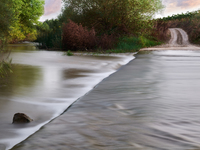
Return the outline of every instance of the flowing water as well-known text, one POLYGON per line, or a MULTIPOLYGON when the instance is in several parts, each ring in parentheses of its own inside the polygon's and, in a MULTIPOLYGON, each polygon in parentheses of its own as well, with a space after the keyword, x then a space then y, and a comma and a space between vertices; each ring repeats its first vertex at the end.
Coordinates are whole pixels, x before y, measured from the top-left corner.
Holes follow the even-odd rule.
MULTIPOLYGON (((136 58, 102 81, 92 90, 77 101, 66 111, 61 115, 44 126, 37 132, 24 141, 12 148, 12 150, 28 150, 32 149, 37 150, 109 150, 200 150, 200 64, 200 52, 198 47, 190 44, 184 31, 180 29, 170 29, 172 34, 172 38, 168 44, 164 45, 160 48, 156 47, 142 51, 142 50, 135 56, 136 58)), ((114 62, 119 62, 130 56, 125 56, 122 58, 110 57, 100 61, 98 58, 94 60, 96 68, 89 62, 90 72, 85 66, 83 61, 74 62, 75 58, 70 57, 70 65, 79 67, 78 73, 73 71, 63 71, 65 67, 66 63, 64 63, 68 57, 60 56, 60 53, 50 52, 44 57, 42 54, 47 52, 38 52, 24 53, 24 59, 21 59, 22 55, 16 56, 14 61, 20 64, 16 69, 23 77, 19 78, 18 74, 14 75, 12 82, 13 88, 8 88, 6 92, 2 92, 7 100, 1 104, 6 106, 6 102, 10 103, 10 108, 17 108, 22 104, 21 108, 28 110, 32 118, 36 118, 34 122, 30 123, 28 129, 34 128, 37 123, 49 117, 48 115, 55 113, 56 108, 61 108, 68 98, 74 96, 72 91, 66 92, 69 82, 70 88, 77 89, 75 95, 84 89, 79 79, 90 76, 89 80, 84 80, 85 85, 89 85, 91 90, 90 81, 97 79, 99 75, 108 73, 112 67, 116 67, 114 62), (29 76, 27 77, 19 67, 25 64, 29 64, 29 67, 25 66, 29 71, 30 77, 33 82, 29 82, 29 76), (8 96, 10 91, 15 91, 16 96, 8 96), (29 53, 36 56, 32 60, 28 57, 29 53), (49 68, 48 75, 43 71, 45 68, 49 68), (31 96, 22 96, 28 92, 31 96), (107 64, 112 59, 111 67, 107 64), (17 83, 14 79, 20 79, 17 83), (74 86, 75 82, 78 86, 74 86), (38 92, 39 96, 35 96, 38 92)), ((7 131, 15 131, 16 136, 20 137, 24 128, 4 123, 5 129, 12 128, 7 131)), ((1 132, 4 132, 2 123, 1 132)), ((9 112, 7 106, 5 111, 9 112)), ((80 57, 81 60, 86 57, 80 57)), ((5 116, 1 118, 9 118, 5 116)))
POLYGON ((99 56, 79 55, 70 57, 68 56, 64 56, 65 52, 42 51, 38 51, 34 45, 29 43, 25 43, 23 44, 16 44, 9 47, 12 51, 10 58, 12 58, 13 68, 12 67, 13 73, 7 77, 0 80, 0 150, 9 149, 35 132, 45 124, 65 111, 72 103, 92 89, 97 83, 117 70, 120 66, 125 64, 134 58, 133 54, 115 55, 99 56), (12 124, 13 115, 18 112, 26 114, 35 121, 28 124, 22 125, 18 125, 12 124))
POLYGON ((164 51, 142 51, 137 54, 136 58, 118 71, 102 81, 97 87, 74 104, 63 114, 45 126, 35 134, 20 144, 13 148, 13 150, 26 150, 30 149, 39 150, 200 150, 200 68, 200 51, 180 50, 176 51, 172 50, 164 51))

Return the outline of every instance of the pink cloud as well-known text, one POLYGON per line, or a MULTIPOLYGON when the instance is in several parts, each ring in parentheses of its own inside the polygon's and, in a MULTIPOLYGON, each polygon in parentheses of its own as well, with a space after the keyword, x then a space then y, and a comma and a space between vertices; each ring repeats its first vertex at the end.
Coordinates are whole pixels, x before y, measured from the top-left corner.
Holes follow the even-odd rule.
POLYGON ((200 6, 200 1, 198 0, 186 0, 182 2, 183 7, 190 8, 194 8, 198 6, 200 6))
POLYGON ((200 8, 200 0, 162 0, 163 4, 166 6, 164 10, 162 15, 165 16, 176 14, 185 13, 188 11, 194 11, 200 8))
POLYGON ((172 4, 176 4, 176 7, 179 7, 183 9, 194 8, 200 6, 200 0, 163 0, 163 2, 166 6, 167 8, 170 4, 174 3, 172 4))
POLYGON ((44 11, 44 16, 50 15, 55 13, 61 10, 61 4, 62 0, 46 0, 44 8, 45 13, 44 11))

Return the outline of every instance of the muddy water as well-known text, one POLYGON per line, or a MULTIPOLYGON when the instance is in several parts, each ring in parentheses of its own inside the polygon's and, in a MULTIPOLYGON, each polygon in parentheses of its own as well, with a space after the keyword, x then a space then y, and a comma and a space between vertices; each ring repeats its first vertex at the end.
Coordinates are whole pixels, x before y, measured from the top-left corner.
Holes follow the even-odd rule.
POLYGON ((25 150, 29 149, 40 150, 95 150, 181 150, 200 150, 200 144, 200 68, 200 51, 189 51, 181 50, 177 51, 169 50, 167 51, 155 51, 139 52, 134 60, 104 80, 94 89, 88 94, 83 97, 73 105, 62 115, 45 126, 38 132, 23 142, 16 146, 13 150, 25 150))
POLYGON ((120 66, 125 64, 134 58, 133 54, 110 56, 90 56, 86 55, 82 56, 73 56, 71 57, 63 55, 65 53, 61 52, 38 51, 34 45, 29 43, 21 44, 11 45, 12 52, 10 58, 12 58, 13 68, 13 73, 7 77, 0 80, 0 150, 9 149, 35 132, 52 119, 59 115, 75 101, 93 88, 97 83, 117 70, 120 66), (35 121, 24 125, 16 125, 12 124, 13 115, 18 112, 21 112, 25 113, 35 121))
POLYGON ((23 142, 16 146, 13 150, 25 150, 29 149, 40 150, 95 150, 181 150, 200 150, 200 70, 200 51, 189 51, 181 50, 177 51, 170 50, 166 51, 155 51, 139 52, 136 56, 136 58, 118 71, 104 80, 94 89, 88 94, 83 97, 73 105, 62 115, 45 126, 38 132, 23 142))

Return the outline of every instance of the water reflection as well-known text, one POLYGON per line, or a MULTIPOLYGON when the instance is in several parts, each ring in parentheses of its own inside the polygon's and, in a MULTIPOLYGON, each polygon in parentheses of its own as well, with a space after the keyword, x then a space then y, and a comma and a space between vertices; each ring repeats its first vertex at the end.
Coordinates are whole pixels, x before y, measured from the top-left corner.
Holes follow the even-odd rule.
POLYGON ((35 43, 36 44, 32 43, 26 42, 28 43, 22 43, 12 44, 8 45, 8 49, 12 51, 13 50, 15 52, 27 52, 27 50, 30 51, 34 51, 38 49, 35 45, 37 44, 35 43))
POLYGON ((41 72, 40 68, 31 66, 17 65, 12 65, 12 69, 13 73, 11 73, 6 77, 1 79, 0 82, 0 95, 3 96, 11 96, 17 93, 24 93, 28 92, 27 89, 27 88, 31 88, 31 87, 35 86, 36 83, 39 78, 41 78, 41 72))
POLYGON ((68 70, 64 70, 63 73, 63 79, 65 80, 66 79, 70 79, 82 77, 86 77, 89 73, 96 73, 92 70, 91 70, 87 69, 89 70, 83 69, 66 69, 68 70))
POLYGON ((129 61, 134 58, 133 55, 113 56, 100 56, 96 57, 90 56, 72 56, 74 57, 63 56, 63 52, 37 51, 33 44, 27 43, 25 44, 21 44, 11 45, 10 48, 12 51, 11 55, 13 68, 13 73, 0 81, 0 148, 5 147, 8 149, 27 138, 30 135, 37 131, 42 126, 65 111, 72 103, 92 89, 92 88, 104 78, 111 74, 121 65, 125 64, 129 61), (11 125, 13 116, 17 112, 25 113, 35 121, 25 125, 11 125))

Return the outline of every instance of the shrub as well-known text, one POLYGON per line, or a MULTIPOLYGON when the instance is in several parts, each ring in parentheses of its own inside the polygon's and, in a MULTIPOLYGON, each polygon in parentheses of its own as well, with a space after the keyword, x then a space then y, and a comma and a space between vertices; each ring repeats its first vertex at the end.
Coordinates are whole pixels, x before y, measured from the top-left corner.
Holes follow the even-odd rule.
POLYGON ((140 36, 139 39, 140 45, 143 47, 150 47, 158 45, 162 44, 160 43, 162 42, 158 42, 156 41, 150 40, 142 36, 140 36))
POLYGON ((57 19, 53 19, 51 20, 47 20, 41 24, 40 23, 37 27, 37 39, 38 40, 34 41, 39 43, 38 47, 40 48, 49 49, 62 49, 62 41, 61 37, 62 33, 61 24, 57 19))
POLYGON ((98 47, 100 47, 100 48, 105 50, 106 49, 111 49, 114 47, 115 41, 115 37, 113 35, 109 35, 105 34, 101 36, 100 35, 98 42, 99 40, 98 47))
POLYGON ((131 51, 136 51, 140 49, 141 47, 139 43, 139 39, 136 37, 128 37, 127 36, 119 38, 118 42, 116 46, 116 49, 120 50, 131 51))
POLYGON ((68 56, 73 56, 73 54, 69 49, 66 54, 68 56))
POLYGON ((80 50, 84 50, 93 49, 96 45, 96 41, 95 30, 93 28, 89 31, 87 28, 82 26, 81 24, 79 25, 70 20, 69 19, 69 23, 65 24, 63 24, 63 32, 62 39, 63 49, 80 50))
POLYGON ((161 20, 159 20, 159 19, 154 22, 154 27, 152 31, 151 36, 161 41, 165 41, 165 42, 169 40, 169 31, 168 29, 170 26, 169 22, 165 22, 161 20))

